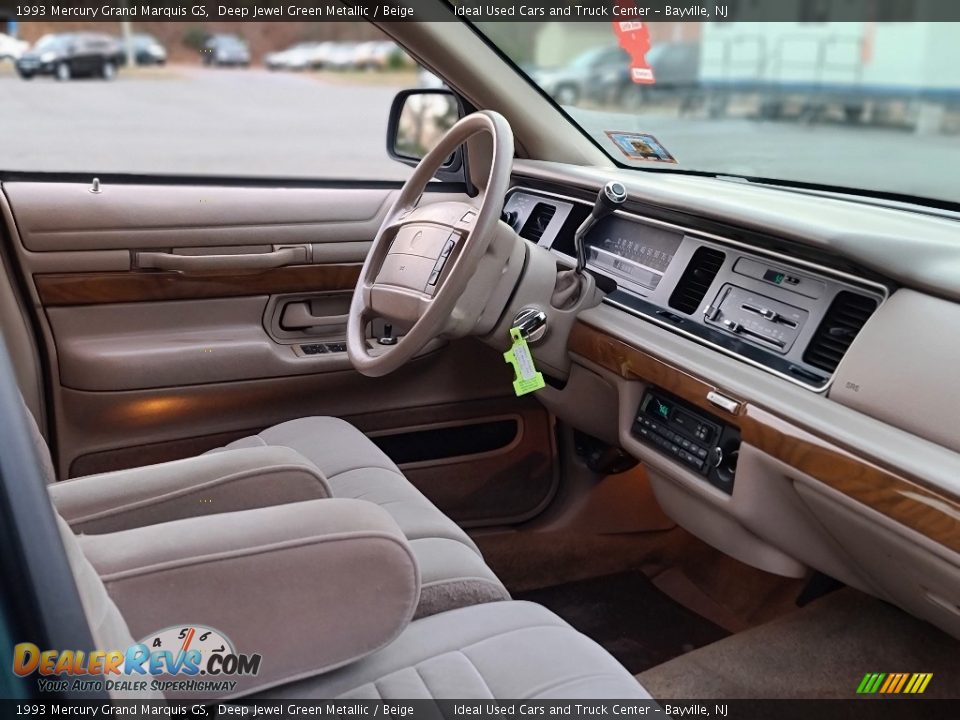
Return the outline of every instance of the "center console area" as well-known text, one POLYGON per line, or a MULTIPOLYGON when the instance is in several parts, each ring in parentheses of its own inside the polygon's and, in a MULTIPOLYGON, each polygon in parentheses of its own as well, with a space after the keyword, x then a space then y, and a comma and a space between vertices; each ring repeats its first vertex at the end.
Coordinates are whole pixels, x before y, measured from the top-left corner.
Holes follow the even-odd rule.
POLYGON ((637 411, 631 431, 642 442, 681 463, 701 476, 712 485, 728 494, 732 494, 737 460, 740 444, 740 430, 658 388, 650 387, 645 391, 637 411))

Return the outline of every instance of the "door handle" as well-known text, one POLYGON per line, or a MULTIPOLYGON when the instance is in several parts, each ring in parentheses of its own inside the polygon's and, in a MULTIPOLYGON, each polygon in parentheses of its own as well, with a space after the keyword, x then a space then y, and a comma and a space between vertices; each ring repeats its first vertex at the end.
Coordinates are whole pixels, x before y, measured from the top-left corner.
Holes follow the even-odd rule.
POLYGON ((301 330, 310 328, 341 327, 346 326, 349 318, 348 314, 322 316, 314 315, 310 310, 308 301, 290 303, 285 306, 280 321, 281 328, 287 330, 301 330))
POLYGON ((271 269, 293 264, 302 264, 308 262, 308 249, 305 245, 297 247, 287 247, 264 253, 207 255, 182 255, 159 252, 135 252, 133 258, 134 267, 140 269, 155 269, 182 272, 222 271, 229 270, 241 271, 271 269))

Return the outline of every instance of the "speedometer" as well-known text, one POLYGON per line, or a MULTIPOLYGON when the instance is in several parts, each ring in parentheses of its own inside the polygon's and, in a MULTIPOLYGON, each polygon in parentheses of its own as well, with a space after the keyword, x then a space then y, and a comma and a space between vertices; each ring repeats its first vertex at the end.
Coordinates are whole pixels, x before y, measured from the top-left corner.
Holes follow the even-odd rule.
POLYGON ((596 269, 611 275, 628 280, 649 290, 656 289, 681 243, 683 237, 676 233, 641 225, 616 217, 611 217, 599 223, 587 239, 588 264, 596 269))

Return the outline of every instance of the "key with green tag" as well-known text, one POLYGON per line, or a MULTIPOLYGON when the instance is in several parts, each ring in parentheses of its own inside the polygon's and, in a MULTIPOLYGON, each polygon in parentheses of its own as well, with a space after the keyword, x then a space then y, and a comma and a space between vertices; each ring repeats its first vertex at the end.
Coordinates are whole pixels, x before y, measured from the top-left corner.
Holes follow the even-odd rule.
POLYGON ((541 389, 546 385, 541 373, 537 371, 533 358, 527 343, 523 337, 519 328, 511 328, 512 347, 504 355, 504 359, 513 366, 516 377, 513 384, 516 395, 520 396, 541 389))

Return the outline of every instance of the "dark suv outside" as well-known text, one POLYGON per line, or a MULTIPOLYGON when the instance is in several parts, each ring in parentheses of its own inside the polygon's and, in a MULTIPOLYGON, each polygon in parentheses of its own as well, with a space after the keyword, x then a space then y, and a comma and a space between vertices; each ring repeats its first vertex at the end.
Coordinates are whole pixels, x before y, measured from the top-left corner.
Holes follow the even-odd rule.
POLYGON ((122 51, 117 40, 109 35, 93 33, 64 33, 45 35, 28 51, 23 54, 16 62, 17 71, 21 78, 28 80, 37 75, 53 75, 57 80, 64 81, 79 77, 98 77, 111 81, 116 75, 122 51))

